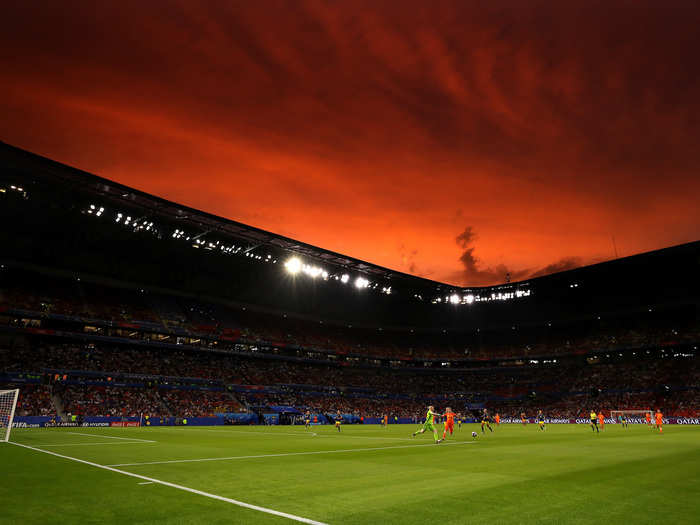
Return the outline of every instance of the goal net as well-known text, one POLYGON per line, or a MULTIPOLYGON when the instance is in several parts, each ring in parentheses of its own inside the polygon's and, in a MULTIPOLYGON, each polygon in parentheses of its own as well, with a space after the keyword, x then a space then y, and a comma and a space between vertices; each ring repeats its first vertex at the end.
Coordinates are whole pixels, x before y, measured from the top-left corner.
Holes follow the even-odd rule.
POLYGON ((19 394, 19 389, 12 390, 0 390, 0 442, 5 442, 9 441, 16 406, 19 394))
POLYGON ((618 421, 618 416, 622 416, 626 421, 630 423, 635 422, 644 422, 646 414, 652 414, 651 410, 645 409, 647 410, 611 410, 610 413, 612 419, 616 422, 618 421))

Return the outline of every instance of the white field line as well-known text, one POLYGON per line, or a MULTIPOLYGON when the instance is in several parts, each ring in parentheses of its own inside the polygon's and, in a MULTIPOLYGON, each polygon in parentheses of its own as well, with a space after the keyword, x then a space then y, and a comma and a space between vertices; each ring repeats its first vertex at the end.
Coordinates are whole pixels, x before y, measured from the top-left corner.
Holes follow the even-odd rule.
POLYGON ((147 482, 139 482, 138 485, 142 485, 153 484, 153 482, 149 481, 145 481, 147 482))
MULTIPOLYGON (((364 448, 342 449, 338 449, 319 451, 311 451, 269 454, 207 458, 157 461, 133 463, 127 463, 108 465, 110 467, 120 467, 150 465, 184 463, 201 462, 234 460, 294 456, 359 452, 410 448, 431 446, 435 447, 436 443, 425 443, 421 444, 364 448)), ((475 441, 463 441, 461 442, 451 442, 436 446, 443 446, 463 444, 475 444, 475 441)))
POLYGON ((317 436, 318 434, 314 432, 300 432, 296 433, 290 432, 276 432, 254 431, 244 431, 224 430, 210 429, 191 427, 186 428, 180 427, 164 427, 160 428, 156 427, 151 428, 158 428, 158 431, 162 430, 175 431, 183 431, 187 432, 196 431, 202 431, 240 435, 247 435, 270 436, 274 437, 275 436, 286 435, 298 437, 304 437, 304 438, 317 436))
POLYGON ((377 436, 366 436, 348 435, 344 433, 325 433, 318 436, 319 437, 334 437, 361 439, 388 440, 397 441, 415 441, 414 438, 399 437, 377 436))
POLYGON ((76 435, 87 436, 91 437, 112 439, 119 440, 130 441, 143 442, 147 442, 152 443, 157 441, 134 438, 129 438, 112 436, 100 434, 86 433, 76 432, 70 431, 60 432, 62 433, 76 435))
POLYGON ((323 433, 309 432, 311 433, 303 432, 296 433, 290 432, 281 432, 247 431, 219 430, 213 429, 193 429, 177 429, 180 430, 194 430, 234 434, 240 434, 268 436, 274 437, 280 435, 285 435, 305 437, 332 437, 339 436, 343 438, 370 439, 400 441, 413 441, 413 438, 397 437, 396 438, 385 436, 365 436, 349 435, 346 433, 340 433, 331 431, 323 433))
POLYGON ((249 431, 206 429, 191 427, 192 428, 170 427, 165 427, 172 431, 204 431, 240 435, 251 435, 271 437, 285 435, 300 437, 333 437, 338 435, 344 438, 367 439, 383 440, 402 441, 413 441, 413 438, 381 436, 365 436, 349 435, 346 433, 339 433, 330 431, 326 433, 306 432, 281 432, 249 431))
POLYGON ((67 443, 37 444, 32 444, 34 445, 44 447, 51 447, 74 446, 85 446, 108 445, 143 445, 147 444, 156 443, 156 442, 143 443, 139 441, 135 441, 117 442, 111 441, 113 442, 94 442, 72 443, 67 443))
POLYGON ((325 523, 298 516, 251 504, 191 488, 161 480, 141 475, 80 459, 64 455, 23 444, 14 442, 9 442, 14 445, 61 458, 77 462, 94 467, 143 480, 148 482, 155 483, 221 501, 253 510, 286 518, 292 520, 305 523, 312 525, 327 525, 325 523))

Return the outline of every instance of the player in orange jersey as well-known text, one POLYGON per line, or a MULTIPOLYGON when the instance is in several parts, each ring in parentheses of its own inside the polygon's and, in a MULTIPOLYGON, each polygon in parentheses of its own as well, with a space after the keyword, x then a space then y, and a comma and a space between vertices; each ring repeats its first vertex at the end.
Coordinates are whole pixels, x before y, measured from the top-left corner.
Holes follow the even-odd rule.
POLYGON ((524 412, 521 412, 521 422, 524 427, 527 423, 527 421, 526 416, 524 412))
POLYGON ((445 417, 444 426, 443 436, 443 440, 445 439, 448 431, 452 436, 454 429, 454 420, 455 414, 450 407, 447 407, 444 414, 441 416, 445 417))
POLYGON ((500 426, 500 417, 499 413, 496 413, 495 416, 495 422, 497 426, 500 426))
POLYGON ((599 428, 604 431, 605 421, 604 415, 603 415, 602 411, 599 411, 598 416, 598 418, 599 428))
POLYGON ((657 408, 655 415, 655 427, 658 429, 660 433, 663 433, 663 427, 662 429, 663 421, 663 416, 659 409, 657 408))
POLYGON ((651 417, 651 412, 646 412, 645 415, 646 422, 649 428, 652 428, 651 417))

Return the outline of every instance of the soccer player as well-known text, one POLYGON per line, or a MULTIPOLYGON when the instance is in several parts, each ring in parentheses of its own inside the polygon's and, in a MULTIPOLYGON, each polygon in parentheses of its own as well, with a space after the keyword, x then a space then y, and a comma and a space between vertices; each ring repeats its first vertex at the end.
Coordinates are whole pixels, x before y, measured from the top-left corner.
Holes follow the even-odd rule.
POLYGON ((426 415, 425 421, 422 428, 411 435, 414 437, 418 434, 423 434, 427 430, 432 431, 434 436, 435 442, 437 444, 443 440, 439 439, 437 431, 434 425, 434 417, 439 415, 434 410, 434 406, 429 406, 426 415))
POLYGON ((645 415, 646 422, 649 428, 653 430, 652 424, 651 421, 651 412, 646 412, 645 415))
POLYGON ((341 425, 343 421, 343 417, 338 409, 337 412, 334 418, 335 422, 335 428, 339 431, 337 432, 341 432, 341 425))
POLYGON ((383 417, 382 423, 384 427, 388 429, 388 415, 385 414, 383 417))
POLYGON ((445 418, 444 425, 444 429, 442 438, 443 442, 446 438, 448 430, 451 436, 454 430, 454 419, 455 415, 450 407, 447 407, 443 415, 445 418))
POLYGON ((599 428, 604 431, 605 423, 605 421, 604 416, 602 412, 599 412, 598 415, 599 428))
POLYGON ((305 423, 305 428, 308 429, 310 428, 311 420, 310 412, 311 411, 307 410, 304 417, 305 423))
POLYGON ((663 433, 663 427, 662 429, 663 421, 663 416, 659 409, 657 408, 655 415, 655 427, 658 429, 660 433, 663 433))
POLYGON ((521 412, 521 422, 524 427, 527 423, 527 421, 526 416, 524 412, 521 412))
POLYGON ((500 426, 500 416, 498 412, 497 414, 496 412, 494 420, 495 419, 496 426, 500 426))
POLYGON ((539 426, 539 430, 544 431, 546 430, 545 423, 545 418, 541 409, 539 409, 537 417, 537 421, 539 426))
POLYGON ((618 417, 618 423, 622 425, 622 427, 626 429, 628 428, 627 423, 627 418, 623 414, 619 414, 618 417))
POLYGON ((590 415, 590 424, 593 432, 598 432, 599 434, 598 421, 597 416, 595 412, 591 410, 590 415))
POLYGON ((487 428, 492 432, 493 432, 493 428, 491 427, 490 422, 491 419, 489 414, 488 413, 487 409, 483 409, 481 424, 481 426, 482 434, 485 433, 484 426, 486 425, 487 428))
POLYGON ((458 429, 461 429, 462 423, 462 419, 461 415, 458 415, 458 429))

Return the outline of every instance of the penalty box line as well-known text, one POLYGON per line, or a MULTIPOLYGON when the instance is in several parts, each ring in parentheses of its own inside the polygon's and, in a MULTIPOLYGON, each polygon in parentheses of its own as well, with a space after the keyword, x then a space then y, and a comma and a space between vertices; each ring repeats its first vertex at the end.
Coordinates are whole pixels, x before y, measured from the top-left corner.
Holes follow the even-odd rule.
POLYGON ((140 442, 150 443, 154 443, 157 441, 135 438, 129 438, 112 436, 103 434, 91 433, 86 433, 70 431, 61 432, 74 435, 87 436, 95 438, 102 438, 118 440, 140 442))
POLYGON ((10 442, 11 444, 64 459, 73 461, 94 467, 143 480, 144 481, 162 485, 228 503, 245 508, 277 516, 312 525, 327 525, 325 523, 263 507, 251 504, 199 490, 169 482, 137 474, 73 457, 15 442, 10 442))
POLYGON ((366 436, 349 434, 345 432, 340 434, 331 430, 322 433, 303 431, 295 432, 257 431, 207 429, 192 427, 187 428, 179 427, 151 427, 159 429, 158 431, 164 430, 189 432, 194 431, 204 431, 222 434, 223 433, 247 437, 251 435, 267 437, 273 437, 285 435, 303 438, 317 437, 320 438, 335 438, 340 435, 343 439, 349 438, 354 439, 387 440, 394 441, 416 441, 411 438, 383 436, 366 436))
POLYGON ((212 432, 222 434, 233 435, 247 437, 252 435, 265 437, 292 436, 307 439, 312 437, 325 438, 336 438, 336 436, 343 436, 341 438, 401 441, 415 441, 411 438, 382 436, 368 436, 350 435, 346 433, 341 434, 331 431, 319 433, 315 432, 307 432, 303 431, 297 432, 256 431, 205 429, 192 427, 188 428, 176 427, 163 427, 173 431, 191 432, 193 431, 212 432))
POLYGON ((147 462, 127 463, 108 465, 110 467, 122 467, 152 465, 202 462, 268 458, 292 456, 318 455, 323 454, 344 453, 374 451, 394 449, 401 449, 421 447, 442 447, 451 445, 470 444, 475 444, 475 441, 463 441, 461 442, 451 442, 438 445, 430 443, 407 445, 379 447, 344 449, 337 449, 321 451, 310 451, 268 454, 239 456, 174 460, 170 460, 147 462))
POLYGON ((108 446, 117 445, 144 445, 156 443, 156 442, 143 443, 139 441, 116 441, 118 442, 113 441, 111 442, 93 442, 71 443, 52 443, 48 444, 40 443, 33 444, 42 447, 53 447, 76 446, 99 446, 110 445, 108 446))
POLYGON ((165 426, 163 427, 150 427, 156 431, 180 431, 189 432, 196 431, 221 433, 246 436, 253 435, 267 437, 274 437, 284 435, 305 438, 316 437, 318 434, 314 432, 281 432, 253 431, 224 430, 190 427, 177 427, 165 426))

